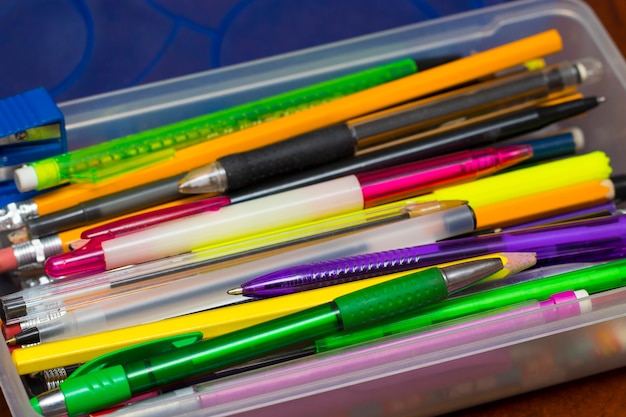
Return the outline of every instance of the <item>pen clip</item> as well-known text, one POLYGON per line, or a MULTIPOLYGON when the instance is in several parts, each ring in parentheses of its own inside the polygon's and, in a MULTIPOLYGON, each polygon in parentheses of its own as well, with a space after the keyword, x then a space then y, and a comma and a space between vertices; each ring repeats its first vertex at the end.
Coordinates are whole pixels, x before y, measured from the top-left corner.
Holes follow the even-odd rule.
POLYGON ((70 375, 67 379, 98 371, 102 369, 138 360, 195 343, 203 338, 202 332, 194 332, 162 338, 138 344, 109 353, 105 354, 85 363, 70 375))

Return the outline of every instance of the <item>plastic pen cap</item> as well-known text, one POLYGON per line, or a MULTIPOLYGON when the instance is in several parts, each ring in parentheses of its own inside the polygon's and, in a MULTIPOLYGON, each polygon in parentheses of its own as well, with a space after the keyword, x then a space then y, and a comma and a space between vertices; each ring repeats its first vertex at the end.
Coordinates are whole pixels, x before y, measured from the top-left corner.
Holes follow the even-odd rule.
POLYGON ((72 256, 65 256, 51 257, 47 259, 44 265, 46 274, 52 277, 69 276, 76 278, 106 271, 106 267, 104 253, 101 247, 100 241, 91 241, 90 243, 78 249, 71 252, 72 256))

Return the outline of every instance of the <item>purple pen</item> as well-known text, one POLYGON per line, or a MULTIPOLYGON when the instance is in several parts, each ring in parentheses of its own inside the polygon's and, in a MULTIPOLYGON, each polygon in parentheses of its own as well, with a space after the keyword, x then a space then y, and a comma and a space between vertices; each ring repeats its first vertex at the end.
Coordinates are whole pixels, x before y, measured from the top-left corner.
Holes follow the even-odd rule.
POLYGON ((568 257, 575 258, 577 262, 596 261, 599 256, 617 256, 626 246, 626 215, 617 215, 581 220, 506 232, 467 237, 430 244, 342 258, 290 267, 269 273, 246 282, 238 288, 233 289, 228 292, 258 298, 287 294, 395 272, 499 252, 535 252, 537 256, 537 266, 544 266, 564 261, 568 257))

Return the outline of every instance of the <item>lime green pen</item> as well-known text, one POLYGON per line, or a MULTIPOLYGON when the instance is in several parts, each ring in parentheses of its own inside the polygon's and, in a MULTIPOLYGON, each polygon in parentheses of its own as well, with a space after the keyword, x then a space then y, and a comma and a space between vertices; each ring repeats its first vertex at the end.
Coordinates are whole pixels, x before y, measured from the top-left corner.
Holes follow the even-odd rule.
POLYGON ((386 322, 349 332, 342 332, 316 341, 316 351, 321 352, 377 339, 383 336, 421 329, 428 326, 503 308, 518 303, 526 302, 533 299, 546 300, 553 294, 559 293, 570 290, 585 290, 590 294, 617 288, 626 285, 626 259, 622 259, 595 266, 527 282, 519 283, 447 300, 434 306, 430 306, 393 318, 393 321, 386 322))
POLYGON ((433 267, 359 290, 337 298, 330 302, 207 340, 198 340, 202 334, 185 335, 137 346, 133 348, 103 356, 82 366, 56 389, 31 399, 31 404, 43 416, 77 415, 99 410, 126 400, 135 395, 185 379, 221 369, 291 346, 296 346, 337 332, 352 329, 406 312, 445 299, 448 295, 492 274, 503 268, 502 260, 492 258, 466 262, 442 268, 433 267))
POLYGON ((42 190, 67 182, 95 182, 158 162, 172 157, 176 150, 237 131, 248 127, 306 109, 352 93, 415 73, 419 69, 423 69, 454 58, 446 58, 418 61, 403 59, 369 69, 258 100, 208 114, 160 127, 30 163, 19 169, 15 176, 18 187, 22 192, 35 189, 42 190))

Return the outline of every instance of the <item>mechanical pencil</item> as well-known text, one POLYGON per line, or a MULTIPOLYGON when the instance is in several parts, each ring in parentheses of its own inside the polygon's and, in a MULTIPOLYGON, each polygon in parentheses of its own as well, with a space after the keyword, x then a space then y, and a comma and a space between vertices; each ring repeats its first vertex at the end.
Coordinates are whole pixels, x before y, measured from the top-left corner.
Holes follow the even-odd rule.
MULTIPOLYGON (((113 271, 96 275, 82 280, 58 282, 53 286, 29 289, 17 293, 13 293, 0 298, 0 316, 5 324, 12 323, 18 318, 71 309, 77 302, 84 306, 88 299, 98 300, 120 291, 132 290, 137 291, 139 286, 157 284, 156 279, 162 277, 170 281, 188 271, 202 272, 206 267, 231 262, 251 261, 260 254, 264 253, 268 256, 283 250, 339 238, 344 235, 363 232, 369 228, 376 227, 381 236, 385 236, 385 228, 380 227, 404 220, 461 206, 465 202, 457 201, 431 202, 416 204, 409 201, 401 201, 340 216, 256 235, 206 248, 200 251, 164 260, 157 260, 120 271, 113 271)), ((469 219, 464 226, 462 221, 457 221, 457 226, 461 231, 473 227, 470 210, 466 210, 469 219)), ((368 239, 369 233, 361 237, 363 243, 368 239)), ((453 227, 447 227, 454 233, 453 227)), ((403 239, 400 233, 398 238, 403 239)))
MULTIPOLYGON (((340 236, 332 239, 315 242, 299 247, 282 249, 249 259, 245 257, 225 264, 215 263, 181 274, 171 272, 157 283, 146 285, 137 291, 130 291, 126 288, 115 288, 116 296, 78 306, 52 321, 43 323, 28 333, 29 340, 48 341, 94 333, 141 323, 153 322, 167 318, 246 301, 245 297, 235 297, 225 292, 241 281, 241 277, 253 277, 261 271, 272 271, 278 265, 293 265, 305 259, 330 259, 337 253, 361 254, 372 248, 393 248, 399 242, 433 242, 473 228, 474 221, 471 209, 464 205, 453 208, 340 236)), ((145 275, 141 279, 145 283, 145 275)))
MULTIPOLYGON (((212 210, 214 206, 227 205, 230 201, 224 204, 218 199, 210 199, 206 202, 197 202, 171 209, 155 211, 151 214, 127 217, 118 221, 109 223, 84 231, 80 237, 84 239, 91 239, 99 236, 114 235, 148 226, 165 221, 204 211, 203 206, 208 203, 212 210)), ((574 154, 576 150, 580 149, 584 142, 584 137, 578 129, 572 129, 572 131, 525 141, 524 144, 532 146, 532 156, 528 159, 515 165, 522 166, 530 162, 538 162, 559 156, 566 156, 574 154)))
MULTIPOLYGON (((89 361, 97 356, 136 344, 150 341, 160 338, 198 331, 203 333, 204 338, 210 338, 324 303, 345 294, 407 274, 399 273, 312 290, 269 299, 260 299, 253 302, 233 303, 233 299, 245 300, 243 297, 230 296, 225 293, 226 287, 221 294, 229 303, 220 308, 212 308, 211 300, 205 300, 205 310, 191 314, 179 315, 156 322, 152 322, 100 332, 88 335, 15 349, 12 352, 14 363, 19 374, 25 374, 51 368, 89 361)), ((503 265, 511 265, 506 254, 495 253, 484 256, 469 258, 436 266, 443 267, 472 260, 499 258, 503 265)), ((503 269, 489 278, 496 279, 508 276, 530 266, 519 263, 519 269, 503 269)), ((240 279, 241 275, 228 277, 231 282, 240 279)), ((216 298, 215 292, 221 289, 213 287, 214 292, 208 295, 216 298)), ((258 271, 247 271, 253 274, 258 274, 258 271)), ((425 268, 419 268, 414 271, 420 271, 425 268)))
MULTIPOLYGON (((160 394, 156 397, 125 407, 121 410, 110 413, 111 417, 122 415, 128 417, 166 417, 188 413, 203 409, 209 414, 216 413, 219 406, 235 399, 246 403, 245 407, 258 403, 258 396, 270 395, 279 398, 289 391, 292 395, 294 388, 303 393, 309 393, 309 387, 319 382, 393 363, 397 364, 408 359, 420 358, 429 353, 446 350, 454 346, 460 346, 479 340, 483 340, 516 330, 527 329, 561 318, 583 314, 589 307, 584 291, 565 291, 554 295, 543 301, 530 300, 487 313, 463 318, 440 326, 431 326, 418 333, 414 332, 397 337, 384 339, 332 354, 310 356, 316 350, 303 348, 298 353, 305 352, 308 357, 288 363, 282 363, 280 367, 266 368, 251 374, 239 376, 235 382, 232 378, 228 383, 212 379, 160 394)), ((293 352, 294 358, 299 357, 293 352)))
POLYGON ((445 94, 364 116, 360 118, 309 133, 258 149, 242 153, 228 155, 200 168, 192 170, 179 182, 181 193, 222 193, 228 190, 239 189, 269 177, 293 172, 332 161, 328 156, 343 149, 342 157, 351 156, 358 150, 431 128, 456 119, 486 112, 490 109, 512 105, 517 102, 546 96, 555 91, 584 83, 588 80, 592 82, 601 76, 601 64, 597 60, 590 59, 569 63, 564 63, 538 71, 533 71, 489 81, 445 94), (323 163, 317 163, 316 159, 321 159, 323 163), (295 164, 297 169, 290 165, 295 164))
MULTIPOLYGON (((491 252, 514 251, 536 252, 537 261, 555 262, 553 257, 586 248, 602 247, 607 248, 624 247, 626 242, 626 214, 607 217, 563 223, 541 227, 455 239, 447 241, 376 253, 372 253, 289 267, 264 275, 243 283, 240 287, 229 291, 233 294, 255 297, 264 297, 311 289, 353 279, 359 279, 362 273, 366 278, 369 270, 379 265, 389 265, 390 269, 401 268, 403 264, 408 263, 414 266, 428 266, 443 262, 461 259, 465 257, 483 255, 491 252)), ((582 261, 582 254, 577 252, 582 261)))
MULTIPOLYGON (((102 368, 87 364, 77 370, 55 390, 49 391, 33 399, 31 404, 41 415, 76 415, 97 410, 128 399, 134 395, 191 377, 223 368, 291 346, 340 331, 353 329, 445 299, 449 294, 496 272, 504 265, 498 260, 492 259, 462 263, 458 265, 441 268, 433 268, 411 274, 339 297, 328 303, 211 339, 200 341, 201 334, 183 336, 167 352, 150 355, 150 365, 138 355, 125 355, 124 363, 102 368), (105 381, 115 381, 112 385, 105 381)), ((99 366, 106 364, 109 359, 103 358, 99 366)))
MULTIPOLYGON (((377 86, 284 117, 278 120, 273 120, 203 143, 177 150, 173 158, 133 171, 132 175, 126 175, 105 180, 97 184, 72 184, 36 197, 33 202, 39 215, 44 215, 81 202, 153 181, 183 173, 223 156, 256 148, 313 130, 334 124, 452 87, 525 62, 536 57, 549 55, 562 49, 562 42, 557 30, 550 30, 478 53, 377 86)), ((14 211, 19 212, 27 209, 18 206, 14 211)))
POLYGON ((615 175, 611 177, 613 183, 616 190, 616 196, 615 198, 617 203, 623 202, 626 198, 626 173, 621 175, 615 175))
POLYGON ((210 244, 309 220, 313 220, 403 199, 430 191, 435 187, 453 182, 466 181, 493 173, 530 157, 532 148, 526 144, 512 147, 461 152, 430 159, 336 179, 292 190, 239 204, 229 205, 215 212, 203 213, 166 222, 162 224, 99 242, 99 247, 57 255, 46 260, 46 273, 53 277, 91 274, 105 270, 187 252, 210 244), (129 253, 128 245, 144 247, 142 253, 132 250, 133 254, 129 253))
MULTIPOLYGON (((122 171, 136 168, 147 162, 145 158, 151 155, 160 154, 155 161, 171 156, 172 151, 193 145, 199 142, 210 140, 247 127, 284 116, 377 85, 415 73, 417 69, 416 62, 410 59, 403 59, 382 66, 351 74, 327 81, 201 116, 83 148, 30 163, 16 171, 15 179, 20 191, 39 190, 44 189, 70 181, 98 181, 108 176, 106 172, 109 167, 123 165, 122 171)), ((439 64, 459 57, 448 57, 426 62, 426 66, 439 64)))
POLYGON ((289 175, 279 179, 271 179, 262 183, 228 193, 231 205, 253 199, 351 174, 355 174, 423 158, 431 157, 473 147, 484 146, 539 129, 555 122, 584 112, 596 106, 599 101, 595 98, 587 98, 550 106, 531 108, 480 121, 471 122, 463 127, 418 140, 411 141, 328 164, 324 166, 289 175))

